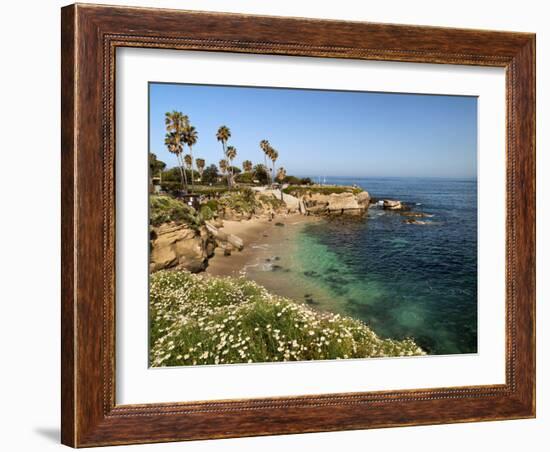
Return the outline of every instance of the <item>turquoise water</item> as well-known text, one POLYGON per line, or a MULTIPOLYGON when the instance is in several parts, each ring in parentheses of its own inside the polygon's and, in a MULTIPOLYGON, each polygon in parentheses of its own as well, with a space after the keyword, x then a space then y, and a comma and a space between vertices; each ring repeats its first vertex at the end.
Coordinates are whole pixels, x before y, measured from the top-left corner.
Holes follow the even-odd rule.
POLYGON ((373 197, 399 199, 412 205, 414 211, 423 212, 434 216, 420 219, 429 222, 423 225, 406 224, 398 213, 371 208, 363 221, 335 220, 317 222, 305 225, 297 235, 291 269, 300 272, 301 283, 308 287, 316 287, 312 302, 322 308, 334 310, 362 319, 380 335, 397 339, 412 337, 431 354, 477 353, 477 182, 469 180, 419 179, 413 178, 327 179, 327 183, 356 184, 367 190, 373 197))

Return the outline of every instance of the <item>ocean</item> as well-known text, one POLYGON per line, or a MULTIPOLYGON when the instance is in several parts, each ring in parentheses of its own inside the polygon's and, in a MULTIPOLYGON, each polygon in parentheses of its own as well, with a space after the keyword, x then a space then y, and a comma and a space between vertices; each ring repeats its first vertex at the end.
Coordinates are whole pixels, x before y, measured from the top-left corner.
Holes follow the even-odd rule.
POLYGON ((261 265, 251 266, 247 275, 275 292, 307 303, 316 309, 342 313, 362 320, 381 336, 395 339, 412 338, 430 354, 477 353, 477 180, 426 178, 326 178, 326 184, 357 185, 368 191, 372 197, 398 199, 410 205, 413 211, 427 213, 430 217, 418 218, 428 224, 407 224, 399 213, 371 207, 363 220, 335 219, 305 223, 268 250, 269 257, 261 265))

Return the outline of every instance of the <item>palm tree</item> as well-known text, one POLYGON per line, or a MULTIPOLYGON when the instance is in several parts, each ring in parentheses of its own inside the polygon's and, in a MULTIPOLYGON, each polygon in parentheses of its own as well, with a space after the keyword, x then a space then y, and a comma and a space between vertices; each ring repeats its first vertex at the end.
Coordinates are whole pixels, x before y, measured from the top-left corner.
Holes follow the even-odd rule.
POLYGON ((189 120, 188 116, 174 110, 174 111, 165 113, 165 123, 167 132, 173 132, 181 135, 186 127, 189 125, 189 120))
POLYGON ((277 170, 276 180, 277 178, 281 183, 286 176, 286 172, 285 168, 281 167, 277 170))
POLYGON ((270 147, 269 141, 264 139, 260 141, 260 147, 264 154, 264 164, 265 168, 268 168, 267 163, 267 157, 270 147))
MULTIPOLYGON (((185 163, 186 168, 191 171, 191 181, 193 178, 193 157, 191 157, 191 154, 186 154, 183 156, 183 160, 185 163)), ((193 189, 193 185, 191 185, 191 190, 193 189)))
POLYGON ((202 182, 202 179, 204 171, 206 164, 205 160, 201 158, 197 158, 195 161, 197 168, 198 171, 200 175, 201 180, 202 182))
POLYGON ((167 133, 165 137, 165 144, 170 152, 175 154, 177 158, 181 176, 182 176, 182 188, 187 185, 186 176, 183 167, 183 161, 181 156, 183 149, 184 142, 183 137, 184 130, 189 126, 189 117, 180 112, 174 110, 174 111, 165 113, 165 124, 167 133))
POLYGON ((272 178, 272 182, 273 180, 273 176, 275 172, 275 163, 278 158, 279 154, 278 153, 274 148, 270 147, 269 154, 270 155, 268 155, 272 162, 272 172, 271 170, 272 178))
POLYGON ((190 166, 191 172, 191 186, 193 191, 194 183, 193 157, 192 148, 196 143, 198 139, 198 133, 194 126, 188 125, 184 130, 183 134, 183 138, 184 142, 188 145, 190 154, 191 162, 190 166))
POLYGON ((281 195, 281 201, 283 201, 283 192, 282 183, 284 179, 286 176, 286 172, 285 168, 281 167, 277 170, 277 174, 276 177, 279 181, 281 185, 280 189, 281 195))
POLYGON ((168 151, 176 155, 178 162, 178 167, 180 172, 182 187, 183 190, 187 184, 185 174, 183 170, 180 158, 181 154, 183 150, 183 145, 179 138, 179 136, 173 132, 171 133, 167 133, 165 137, 165 144, 167 147, 168 151))
POLYGON ((231 135, 230 129, 227 126, 223 125, 221 126, 220 126, 216 134, 216 139, 222 143, 223 156, 226 157, 226 144, 231 135))
POLYGON ((222 175, 226 175, 226 174, 228 170, 228 164, 227 160, 223 159, 219 161, 219 167, 222 174, 222 175))
POLYGON ((253 163, 249 160, 244 160, 242 164, 243 169, 246 173, 251 172, 253 167, 253 163))
POLYGON ((233 146, 228 146, 226 152, 226 156, 229 162, 229 171, 230 185, 232 186, 234 182, 233 180, 234 176, 234 174, 232 162, 236 157, 237 155, 237 151, 235 147, 233 146))

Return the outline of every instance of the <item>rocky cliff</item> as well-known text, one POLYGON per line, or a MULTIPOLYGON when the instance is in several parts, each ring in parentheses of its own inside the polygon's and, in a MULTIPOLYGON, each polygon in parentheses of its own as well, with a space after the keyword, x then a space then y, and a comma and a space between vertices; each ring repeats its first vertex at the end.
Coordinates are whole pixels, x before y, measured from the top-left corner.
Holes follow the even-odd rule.
POLYGON ((151 246, 149 270, 152 272, 163 269, 174 268, 187 270, 194 273, 199 272, 205 269, 208 263, 208 258, 212 256, 216 245, 214 240, 204 225, 199 228, 191 228, 185 224, 179 224, 172 222, 165 223, 157 227, 152 227, 150 232, 151 236, 150 244, 151 246))

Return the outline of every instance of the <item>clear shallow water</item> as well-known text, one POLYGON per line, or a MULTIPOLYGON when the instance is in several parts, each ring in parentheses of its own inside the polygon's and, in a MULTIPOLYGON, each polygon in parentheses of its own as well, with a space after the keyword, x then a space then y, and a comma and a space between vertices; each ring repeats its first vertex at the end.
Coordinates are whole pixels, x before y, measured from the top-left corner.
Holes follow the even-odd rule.
POLYGON ((431 222, 426 225, 406 224, 398 213, 370 208, 366 221, 350 221, 334 220, 308 224, 298 233, 295 247, 296 270, 302 269, 303 279, 314 282, 325 290, 315 301, 328 308, 337 306, 337 310, 363 320, 382 336, 396 338, 412 337, 431 354, 473 353, 477 351, 477 182, 470 180, 421 179, 412 178, 327 179, 327 183, 356 184, 367 190, 373 197, 398 199, 413 205, 413 210, 433 215, 433 217, 419 219, 431 222))
POLYGON ((477 182, 469 180, 394 178, 344 179, 327 178, 326 184, 359 185, 375 197, 397 199, 412 204, 412 210, 434 216, 418 219, 430 223, 425 225, 406 224, 401 214, 370 207, 367 218, 361 220, 345 219, 322 220, 297 224, 288 221, 285 227, 274 228, 259 246, 261 251, 247 268, 247 275, 275 293, 309 304, 316 309, 342 313, 362 320, 381 336, 399 339, 412 336, 430 354, 476 353, 477 349, 477 182))

